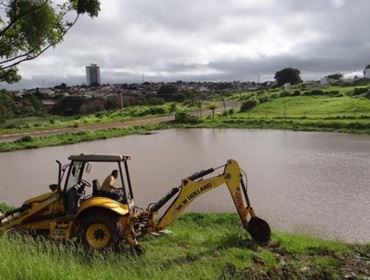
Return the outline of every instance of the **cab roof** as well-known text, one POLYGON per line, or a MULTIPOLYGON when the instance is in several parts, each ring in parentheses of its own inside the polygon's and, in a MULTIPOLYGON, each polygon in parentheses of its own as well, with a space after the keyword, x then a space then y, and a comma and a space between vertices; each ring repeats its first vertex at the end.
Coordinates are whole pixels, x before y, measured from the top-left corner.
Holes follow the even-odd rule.
POLYGON ((103 154, 91 154, 87 155, 83 154, 79 154, 81 155, 71 155, 68 159, 72 161, 76 161, 95 162, 118 162, 125 161, 130 159, 130 156, 126 155, 103 154))

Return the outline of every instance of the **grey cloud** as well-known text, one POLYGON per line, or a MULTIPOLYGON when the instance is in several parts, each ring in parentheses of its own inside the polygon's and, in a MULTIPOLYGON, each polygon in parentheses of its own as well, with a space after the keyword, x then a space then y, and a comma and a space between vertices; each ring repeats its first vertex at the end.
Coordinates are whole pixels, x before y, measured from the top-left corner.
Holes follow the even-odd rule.
POLYGON ((36 60, 20 66, 21 73, 25 78, 17 87, 42 84, 44 80, 51 84, 57 80, 68 80, 72 83, 84 82, 84 66, 94 62, 101 66, 103 79, 107 82, 123 82, 140 81, 142 72, 152 81, 166 80, 256 80, 257 73, 270 79, 276 71, 283 67, 290 66, 299 68, 305 77, 318 78, 327 73, 360 70, 370 62, 370 40, 368 31, 370 24, 370 1, 364 0, 344 1, 342 6, 336 5, 334 0, 314 0, 308 1, 286 0, 263 0, 253 1, 231 0, 187 0, 160 0, 156 1, 148 0, 102 0, 102 14, 94 21, 84 16, 66 37, 63 43, 36 60), (252 55, 246 51, 253 47, 252 55))

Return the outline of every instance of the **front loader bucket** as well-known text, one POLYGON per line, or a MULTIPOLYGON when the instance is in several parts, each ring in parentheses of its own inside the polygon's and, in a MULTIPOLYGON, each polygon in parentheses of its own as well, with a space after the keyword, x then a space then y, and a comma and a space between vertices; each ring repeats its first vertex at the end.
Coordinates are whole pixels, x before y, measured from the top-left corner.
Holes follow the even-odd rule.
POLYGON ((259 243, 263 244, 267 243, 270 239, 271 231, 270 227, 266 221, 260 218, 256 217, 252 217, 249 221, 245 227, 245 228, 253 238, 255 240, 259 243))

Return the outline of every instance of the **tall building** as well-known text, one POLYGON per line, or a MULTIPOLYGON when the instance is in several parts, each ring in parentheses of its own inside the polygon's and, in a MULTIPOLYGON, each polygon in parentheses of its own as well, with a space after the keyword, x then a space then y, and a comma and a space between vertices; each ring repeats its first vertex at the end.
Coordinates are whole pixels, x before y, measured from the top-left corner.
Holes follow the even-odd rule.
POLYGON ((87 84, 88 86, 95 85, 99 85, 101 84, 100 71, 100 67, 96 64, 91 64, 90 66, 86 66, 86 76, 87 84))
POLYGON ((364 73, 364 77, 368 79, 370 79, 370 65, 369 65, 365 68, 364 73))

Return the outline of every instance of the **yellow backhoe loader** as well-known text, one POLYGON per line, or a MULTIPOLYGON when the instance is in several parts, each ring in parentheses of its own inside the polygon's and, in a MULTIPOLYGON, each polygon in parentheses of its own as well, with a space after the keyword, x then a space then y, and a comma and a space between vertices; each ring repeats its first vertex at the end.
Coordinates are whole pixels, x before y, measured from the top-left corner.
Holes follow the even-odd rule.
POLYGON ((4 213, 0 213, 0 233, 12 230, 16 230, 45 235, 52 239, 64 241, 72 238, 76 238, 89 248, 99 249, 117 247, 123 239, 131 246, 138 247, 137 239, 140 235, 159 232, 170 224, 199 196, 222 185, 227 185, 234 204, 241 220, 241 224, 258 243, 267 243, 270 238, 270 229, 268 223, 257 217, 250 203, 247 192, 246 181, 237 162, 229 159, 226 164, 219 167, 200 171, 182 180, 180 186, 172 188, 167 194, 156 203, 152 203, 145 209, 135 206, 133 192, 128 167, 129 156, 123 155, 86 155, 82 154, 69 156, 70 163, 63 166, 58 160, 58 182, 49 186, 51 191, 27 200, 20 207, 4 213), (90 184, 83 175, 90 173, 92 165, 96 166, 100 163, 107 163, 116 165, 119 173, 119 182, 121 186, 122 198, 118 201, 112 197, 110 192, 101 191, 98 180, 94 180, 90 184), (156 216, 166 204, 170 204, 158 220, 156 216), (213 176, 209 175, 215 172, 220 169, 220 174, 213 176))

